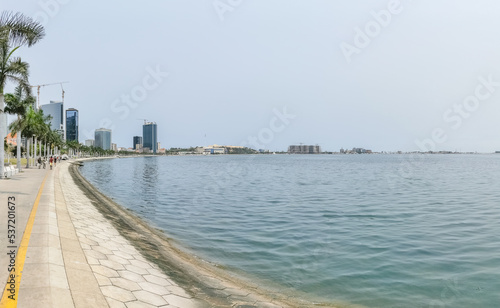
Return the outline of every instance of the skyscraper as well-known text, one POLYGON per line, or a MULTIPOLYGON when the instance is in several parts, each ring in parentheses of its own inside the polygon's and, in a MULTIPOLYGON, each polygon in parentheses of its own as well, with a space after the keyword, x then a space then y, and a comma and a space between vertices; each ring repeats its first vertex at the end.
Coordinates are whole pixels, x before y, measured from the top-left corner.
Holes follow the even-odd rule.
POLYGON ((143 138, 140 136, 134 136, 133 139, 133 149, 135 150, 137 149, 137 145, 141 145, 142 147, 143 142, 143 138))
POLYGON ((157 124, 154 122, 146 122, 143 126, 143 148, 147 148, 154 153, 158 152, 157 151, 157 124))
POLYGON ((95 140, 94 145, 95 147, 99 147, 105 150, 109 150, 112 148, 111 141, 111 130, 109 129, 101 128, 95 130, 95 140))
POLYGON ((63 102, 50 101, 50 104, 41 105, 40 108, 42 109, 45 116, 49 115, 53 118, 50 121, 50 126, 52 130, 57 131, 64 137, 65 136, 64 131, 64 117, 63 102))
POLYGON ((66 110, 66 140, 68 141, 73 140, 78 142, 78 137, 79 117, 78 110, 73 108, 70 108, 66 110))

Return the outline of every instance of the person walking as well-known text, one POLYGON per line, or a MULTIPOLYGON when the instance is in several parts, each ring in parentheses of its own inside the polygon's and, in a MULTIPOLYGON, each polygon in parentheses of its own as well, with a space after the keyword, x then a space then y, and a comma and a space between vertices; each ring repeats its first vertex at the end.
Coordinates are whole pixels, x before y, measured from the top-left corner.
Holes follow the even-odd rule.
POLYGON ((37 161, 38 165, 39 170, 40 169, 42 165, 42 160, 41 156, 37 158, 39 159, 37 161))
POLYGON ((50 168, 50 170, 52 170, 53 160, 54 162, 53 156, 51 156, 49 160, 50 168))

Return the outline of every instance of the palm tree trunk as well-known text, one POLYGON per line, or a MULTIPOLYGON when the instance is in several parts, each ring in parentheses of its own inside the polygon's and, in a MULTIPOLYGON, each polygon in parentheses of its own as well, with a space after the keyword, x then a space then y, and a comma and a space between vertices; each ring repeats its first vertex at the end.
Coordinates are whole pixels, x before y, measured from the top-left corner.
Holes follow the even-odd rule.
MULTIPOLYGON (((17 168, 20 173, 21 169, 21 131, 18 131, 17 134, 16 142, 17 144, 17 151, 16 155, 17 159, 17 168)), ((18 117, 19 119, 19 116, 18 117)))
POLYGON ((3 178, 4 170, 3 172, 4 164, 5 153, 4 144, 4 138, 6 137, 5 130, 7 120, 6 115, 3 111, 5 107, 4 100, 3 87, 1 87, 0 92, 0 145, 0 170, 1 178, 3 178))
POLYGON ((34 137, 34 146, 33 150, 34 148, 33 154, 34 152, 33 158, 34 156, 33 162, 33 166, 36 167, 37 165, 37 137, 34 137))
POLYGON ((26 155, 27 161, 26 168, 29 168, 30 158, 30 139, 26 137, 26 155))

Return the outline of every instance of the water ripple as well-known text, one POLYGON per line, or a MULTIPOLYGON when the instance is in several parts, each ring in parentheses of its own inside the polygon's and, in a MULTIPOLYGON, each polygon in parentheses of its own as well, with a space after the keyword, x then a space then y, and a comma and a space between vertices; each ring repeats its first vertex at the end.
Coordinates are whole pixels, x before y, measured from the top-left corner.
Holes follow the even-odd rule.
POLYGON ((82 172, 97 187, 125 206, 138 213, 184 245, 186 249, 206 259, 237 271, 242 271, 265 281, 272 281, 288 288, 305 292, 317 300, 355 304, 375 307, 496 307, 500 301, 500 195, 500 155, 442 155, 412 157, 414 168, 408 172, 401 172, 407 157, 399 155, 312 156, 290 155, 248 156, 184 157, 152 157, 86 162, 82 172))

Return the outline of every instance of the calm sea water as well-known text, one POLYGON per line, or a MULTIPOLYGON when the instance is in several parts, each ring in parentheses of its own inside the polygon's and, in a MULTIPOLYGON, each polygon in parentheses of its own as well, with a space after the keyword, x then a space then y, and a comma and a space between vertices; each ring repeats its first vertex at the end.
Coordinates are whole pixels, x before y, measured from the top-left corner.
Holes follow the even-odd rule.
POLYGON ((203 258, 237 272, 293 290, 300 294, 320 301, 376 307, 500 307, 500 155, 271 155, 227 156, 157 157, 127 158, 86 162, 82 174, 102 191, 164 230, 188 250, 203 258))

